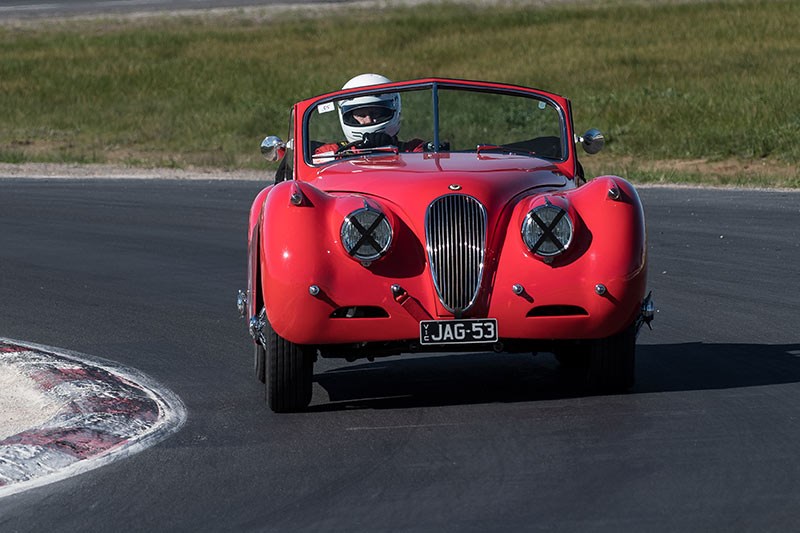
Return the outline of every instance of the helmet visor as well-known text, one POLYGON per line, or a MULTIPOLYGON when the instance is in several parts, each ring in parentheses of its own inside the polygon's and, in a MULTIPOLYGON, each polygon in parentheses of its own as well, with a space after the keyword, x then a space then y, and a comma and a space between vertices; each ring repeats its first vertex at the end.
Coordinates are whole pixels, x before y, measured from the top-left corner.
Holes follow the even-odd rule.
POLYGON ((389 121, 394 115, 395 111, 393 107, 387 105, 377 104, 362 105, 350 107, 345 105, 342 110, 342 119, 345 125, 356 127, 380 124, 389 121))

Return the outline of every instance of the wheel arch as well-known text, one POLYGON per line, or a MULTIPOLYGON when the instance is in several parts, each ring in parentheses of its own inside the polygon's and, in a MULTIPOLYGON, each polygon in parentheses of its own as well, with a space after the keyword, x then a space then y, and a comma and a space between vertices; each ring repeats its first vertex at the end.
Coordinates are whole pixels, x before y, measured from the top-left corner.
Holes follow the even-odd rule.
POLYGON ((256 198, 251 208, 249 222, 250 231, 248 237, 248 313, 249 317, 256 316, 264 304, 261 288, 261 235, 262 229, 264 204, 267 196, 272 186, 262 190, 256 198))

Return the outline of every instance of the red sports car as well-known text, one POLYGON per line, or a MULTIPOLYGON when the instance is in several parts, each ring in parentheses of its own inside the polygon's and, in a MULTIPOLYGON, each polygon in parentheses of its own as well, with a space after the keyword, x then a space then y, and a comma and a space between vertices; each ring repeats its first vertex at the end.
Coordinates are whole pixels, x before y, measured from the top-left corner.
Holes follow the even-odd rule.
POLYGON ((585 179, 576 151, 578 143, 590 154, 602 149, 604 138, 596 129, 578 137, 573 130, 570 101, 556 94, 509 84, 433 78, 392 83, 378 75, 361 75, 340 90, 300 101, 291 110, 287 141, 267 136, 260 149, 267 159, 281 162, 274 183, 261 190, 252 205, 249 221, 248 287, 237 300, 241 314, 250 317, 249 329, 255 343, 255 375, 266 384, 269 407, 276 412, 303 410, 310 403, 314 363, 319 356, 352 359, 428 351, 553 352, 562 364, 583 369, 591 391, 622 391, 633 385, 635 342, 639 327, 653 318, 653 304, 646 292, 647 254, 644 213, 638 194, 630 183, 616 175, 585 179))

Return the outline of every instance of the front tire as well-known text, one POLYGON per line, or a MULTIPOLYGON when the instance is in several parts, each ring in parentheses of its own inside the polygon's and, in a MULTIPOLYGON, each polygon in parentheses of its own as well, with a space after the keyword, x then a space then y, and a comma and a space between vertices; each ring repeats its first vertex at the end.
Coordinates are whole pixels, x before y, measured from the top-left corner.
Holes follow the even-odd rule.
POLYGON ((598 393, 611 392, 617 393, 626 391, 634 385, 635 377, 635 353, 636 331, 634 324, 619 333, 603 339, 599 339, 592 342, 589 360, 588 377, 588 383, 591 390, 598 393))
POLYGON ((256 340, 254 350, 254 369, 256 377, 262 384, 266 384, 266 351, 259 341, 256 340))
POLYGON ((311 348, 295 344, 283 338, 275 332, 267 320, 263 331, 266 342, 265 351, 267 365, 266 374, 267 403, 272 411, 278 413, 291 412, 303 410, 309 405, 312 394, 312 386, 314 353, 311 348))
POLYGON ((584 342, 574 342, 566 342, 556 348, 554 355, 560 365, 561 369, 568 371, 587 370, 589 365, 591 350, 591 344, 584 342))

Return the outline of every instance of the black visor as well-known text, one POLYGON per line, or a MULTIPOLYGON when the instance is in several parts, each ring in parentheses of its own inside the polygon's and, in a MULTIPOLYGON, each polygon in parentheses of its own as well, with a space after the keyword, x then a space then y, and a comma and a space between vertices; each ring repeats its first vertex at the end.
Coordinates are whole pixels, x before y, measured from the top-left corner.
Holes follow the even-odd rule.
POLYGON ((393 108, 377 104, 370 104, 357 107, 344 112, 342 116, 345 124, 349 126, 363 126, 383 123, 389 121, 393 116, 395 112, 393 108))

